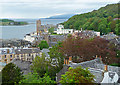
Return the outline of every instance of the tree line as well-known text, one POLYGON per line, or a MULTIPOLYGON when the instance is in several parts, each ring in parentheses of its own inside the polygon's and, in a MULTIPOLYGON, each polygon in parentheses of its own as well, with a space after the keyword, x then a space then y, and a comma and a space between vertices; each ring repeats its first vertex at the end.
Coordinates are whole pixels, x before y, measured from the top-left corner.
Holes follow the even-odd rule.
POLYGON ((24 22, 20 21, 22 22, 17 22, 13 20, 7 19, 0 19, 0 25, 27 25, 29 23, 26 22, 24 22))

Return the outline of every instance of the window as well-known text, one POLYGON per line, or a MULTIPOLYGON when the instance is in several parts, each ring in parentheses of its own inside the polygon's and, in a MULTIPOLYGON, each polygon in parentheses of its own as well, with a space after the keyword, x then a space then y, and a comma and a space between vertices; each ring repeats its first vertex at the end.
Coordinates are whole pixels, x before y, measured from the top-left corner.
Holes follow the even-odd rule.
POLYGON ((20 56, 23 57, 23 55, 20 56))
POLYGON ((29 55, 30 57, 30 54, 29 55))
POLYGON ((55 38, 54 37, 52 41, 55 42, 58 40, 55 38))
POLYGON ((19 55, 16 56, 19 58, 19 55))
POLYGON ((6 54, 5 57, 6 59, 6 54))
POLYGON ((12 58, 12 55, 10 55, 10 58, 12 58))

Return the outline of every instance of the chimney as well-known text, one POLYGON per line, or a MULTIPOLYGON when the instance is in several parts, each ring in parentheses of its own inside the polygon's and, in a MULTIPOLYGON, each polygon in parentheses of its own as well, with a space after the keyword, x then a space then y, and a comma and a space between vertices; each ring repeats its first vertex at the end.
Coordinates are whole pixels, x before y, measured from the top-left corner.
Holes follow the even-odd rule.
POLYGON ((64 64, 66 64, 65 59, 64 60, 64 64))
POLYGON ((97 56, 96 54, 96 58, 99 58, 97 56))
POLYGON ((9 53, 9 49, 7 49, 7 53, 9 53))
POLYGON ((108 65, 104 65, 104 70, 105 72, 108 71, 108 65))
POLYGON ((66 59, 66 64, 67 66, 68 62, 66 59))
POLYGON ((101 55, 100 57, 101 62, 102 60, 101 55))
POLYGON ((72 57, 69 57, 69 61, 72 61, 72 57))
POLYGON ((67 65, 69 65, 69 60, 67 60, 67 65))

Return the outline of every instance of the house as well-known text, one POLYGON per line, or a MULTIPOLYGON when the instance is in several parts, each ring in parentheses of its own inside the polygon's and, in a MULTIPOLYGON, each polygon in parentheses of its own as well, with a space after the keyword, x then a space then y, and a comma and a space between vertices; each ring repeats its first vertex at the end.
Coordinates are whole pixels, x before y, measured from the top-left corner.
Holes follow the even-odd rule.
POLYGON ((115 18, 112 20, 120 20, 120 18, 115 18))
MULTIPOLYGON (((48 43, 50 47, 54 46, 56 44, 60 41, 62 41, 66 39, 67 35, 49 35, 48 38, 48 43)), ((46 39, 46 41, 47 41, 47 40, 46 39)))
POLYGON ((0 62, 2 62, 7 64, 11 62, 14 58, 17 59, 25 61, 30 61, 31 63, 33 59, 37 56, 41 56, 42 55, 42 51, 41 53, 40 49, 36 48, 24 48, 20 49, 22 48, 17 49, 9 48, 0 48, 0 62))
POLYGON ((73 29, 64 29, 64 26, 62 25, 58 25, 57 32, 57 34, 69 34, 73 33, 73 29))
POLYGON ((41 56, 42 55, 42 51, 41 53, 40 49, 36 48, 24 48, 22 49, 15 49, 15 58, 18 59, 25 61, 31 61, 31 63, 33 59, 37 56, 41 56))
POLYGON ((35 41, 36 37, 36 35, 32 33, 31 34, 27 34, 24 36, 24 40, 31 42, 31 43, 35 41))
POLYGON ((0 62, 4 63, 8 63, 11 62, 14 58, 14 56, 15 52, 13 48, 0 48, 0 62))

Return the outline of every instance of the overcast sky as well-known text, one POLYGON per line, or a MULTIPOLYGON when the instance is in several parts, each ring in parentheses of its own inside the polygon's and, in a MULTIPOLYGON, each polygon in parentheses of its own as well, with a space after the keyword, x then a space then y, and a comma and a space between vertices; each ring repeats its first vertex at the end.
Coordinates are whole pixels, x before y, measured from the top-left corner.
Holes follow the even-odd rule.
POLYGON ((119 0, 0 0, 0 18, 43 18, 56 15, 67 14, 71 14, 82 13, 89 12, 95 9, 97 9, 104 6, 108 4, 118 3, 119 0))

